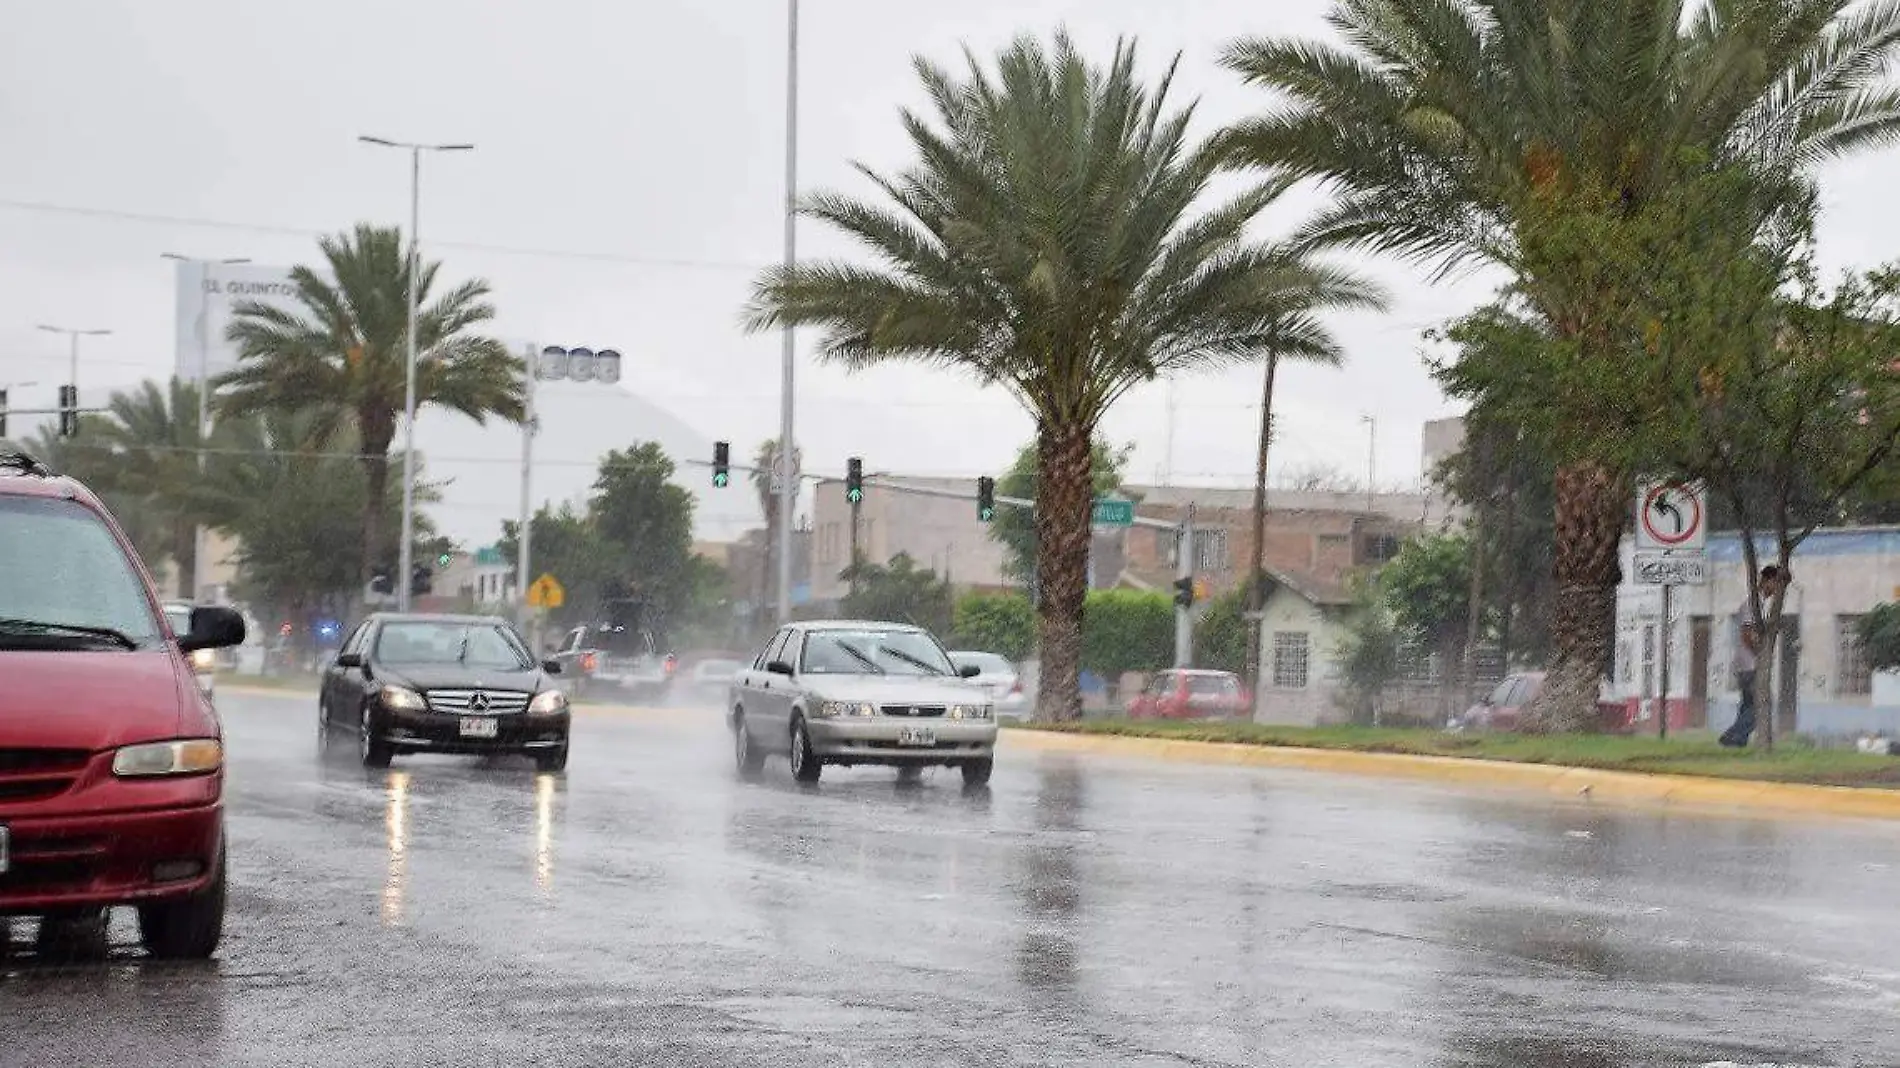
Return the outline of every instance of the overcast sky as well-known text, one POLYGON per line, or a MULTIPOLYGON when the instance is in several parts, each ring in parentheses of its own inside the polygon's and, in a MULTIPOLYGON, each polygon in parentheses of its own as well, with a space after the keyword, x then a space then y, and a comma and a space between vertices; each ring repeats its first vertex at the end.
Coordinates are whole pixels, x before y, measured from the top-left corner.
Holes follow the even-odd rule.
MULTIPOLYGON (((737 319, 757 268, 780 255, 785 11, 784 0, 535 1, 345 0, 300 4, 228 0, 0 0, 0 383, 39 380, 15 402, 48 401, 64 369, 64 340, 33 330, 39 322, 114 330, 84 348, 82 384, 114 386, 169 373, 173 358, 173 271, 160 252, 293 264, 314 254, 312 235, 363 220, 400 223, 407 215, 406 157, 355 143, 360 132, 400 139, 476 142, 478 152, 425 162, 422 235, 451 273, 490 278, 501 310, 497 334, 623 350, 627 387, 744 454, 777 430, 779 339, 742 334, 737 319)), ((1123 33, 1139 37, 1151 71, 1179 50, 1181 99, 1199 96, 1204 130, 1260 102, 1214 63, 1223 43, 1246 33, 1323 34, 1324 0, 955 0, 803 0, 800 185, 866 193, 848 161, 892 169, 908 162, 897 109, 919 103, 909 61, 916 52, 953 62, 962 43, 987 54, 1016 34, 1066 27, 1099 56, 1123 33)), ((1421 366, 1419 333, 1485 298, 1493 278, 1431 284, 1415 269, 1366 263, 1398 296, 1391 313, 1337 318, 1350 361, 1343 369, 1294 368, 1281 375, 1277 467, 1366 470, 1368 413, 1376 418, 1378 482, 1416 483, 1421 422, 1453 411, 1421 366)), ((905 368, 854 376, 801 360, 797 412, 809 470, 841 471, 846 455, 864 455, 868 469, 970 476, 999 469, 1029 434, 1029 422, 1007 396, 935 372, 905 368)), ((1181 482, 1241 483, 1250 477, 1259 377, 1255 371, 1180 380, 1171 469, 1181 482)), ((1832 263, 1872 263, 1895 253, 1891 154, 1829 173, 1824 250, 1832 263)), ((1108 420, 1112 437, 1137 443, 1135 476, 1152 479, 1166 460, 1168 387, 1156 384, 1129 397, 1108 420)), ((847 248, 811 223, 800 224, 801 251, 823 253, 847 248)), ((1315 203, 1296 196, 1277 220, 1284 228, 1315 203)))

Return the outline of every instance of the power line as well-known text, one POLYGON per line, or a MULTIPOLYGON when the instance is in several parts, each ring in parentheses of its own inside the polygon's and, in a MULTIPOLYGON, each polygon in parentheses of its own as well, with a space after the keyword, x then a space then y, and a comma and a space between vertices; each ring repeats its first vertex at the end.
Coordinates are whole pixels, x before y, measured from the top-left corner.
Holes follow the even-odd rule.
MULTIPOLYGON (((155 225, 161 225, 310 238, 332 237, 335 231, 280 225, 244 222, 0 198, 0 209, 155 225)), ((578 261, 602 262, 653 268, 759 272, 768 266, 764 261, 748 262, 676 257, 672 258, 639 256, 597 251, 537 248, 433 239, 430 245, 490 254, 578 261)))

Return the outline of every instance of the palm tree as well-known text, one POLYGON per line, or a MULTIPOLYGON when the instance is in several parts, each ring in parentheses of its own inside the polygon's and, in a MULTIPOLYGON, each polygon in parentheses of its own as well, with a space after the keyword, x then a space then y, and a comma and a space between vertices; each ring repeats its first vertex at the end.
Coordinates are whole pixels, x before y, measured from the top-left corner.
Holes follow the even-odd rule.
MULTIPOLYGON (((773 474, 779 460, 779 442, 775 437, 761 443, 755 454, 750 480, 758 497, 766 523, 765 542, 758 600, 760 618, 770 618, 768 606, 774 602, 777 587, 775 566, 778 541, 777 533, 780 509, 780 497, 774 489, 773 474)), ((802 449, 794 445, 791 454, 791 466, 794 479, 802 470, 802 449)))
POLYGON ((1369 284, 1289 249, 1250 242, 1245 230, 1284 188, 1276 183, 1209 204, 1209 189, 1222 167, 1219 153, 1188 138, 1192 108, 1169 107, 1173 68, 1153 87, 1138 79, 1134 45, 1119 43, 1107 67, 1088 65, 1065 33, 1050 48, 1024 37, 1002 52, 991 75, 968 53, 968 75, 960 79, 922 59, 915 61, 937 121, 906 112, 903 120, 919 162, 893 178, 859 167, 888 203, 876 204, 828 194, 810 198, 803 210, 859 239, 881 264, 812 263, 771 271, 759 283, 749 321, 756 330, 785 324, 825 326, 820 356, 855 369, 904 360, 958 370, 1011 393, 1035 419, 1038 474, 1040 709, 1061 719, 1079 716, 1078 660, 1090 530, 1091 438, 1104 415, 1127 390, 1163 375, 1254 362, 1270 352, 1331 359, 1339 348, 1317 317, 1327 307, 1376 306, 1381 298, 1369 284))
MULTIPOLYGON (((1849 0, 1572 0, 1428 0, 1337 0, 1331 18, 1345 46, 1261 37, 1236 43, 1225 56, 1226 66, 1277 96, 1273 111, 1233 128, 1224 139, 1239 161, 1287 179, 1318 179, 1340 197, 1300 235, 1309 246, 1360 247, 1448 269, 1477 262, 1503 266, 1559 337, 1588 357, 1626 342, 1602 326, 1616 313, 1600 272, 1539 254, 1535 229, 1569 210, 1626 220, 1715 168, 1744 168, 1764 177, 1763 190, 1787 186, 1813 164, 1900 137, 1900 93, 1884 75, 1900 44, 1900 5, 1853 6, 1849 0)), ((1613 640, 1617 548, 1628 510, 1628 474, 1606 458, 1586 458, 1566 464, 1557 477, 1555 645, 1547 711, 1555 727, 1586 723, 1613 640)), ((1765 226, 1782 202, 1768 194, 1740 205, 1727 221, 1742 233, 1765 226)))
MULTIPOLYGON (((239 302, 227 335, 239 348, 240 365, 220 380, 219 410, 233 414, 300 411, 319 404, 315 440, 332 443, 346 430, 358 445, 367 488, 360 533, 365 571, 374 565, 383 542, 383 511, 366 503, 385 499, 389 475, 388 452, 404 410, 409 256, 398 229, 359 224, 353 232, 320 240, 328 277, 300 265, 290 278, 301 309, 287 310, 258 302, 239 302)), ((446 407, 483 424, 491 414, 518 423, 523 416, 523 363, 496 341, 472 332, 494 316, 486 281, 471 280, 436 294, 437 263, 422 266, 418 289, 416 405, 446 407)))

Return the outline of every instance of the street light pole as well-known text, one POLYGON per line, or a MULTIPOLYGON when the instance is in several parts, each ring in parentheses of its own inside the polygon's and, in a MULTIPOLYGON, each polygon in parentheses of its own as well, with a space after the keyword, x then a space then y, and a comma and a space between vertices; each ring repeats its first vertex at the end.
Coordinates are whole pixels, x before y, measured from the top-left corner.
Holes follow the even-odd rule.
POLYGON ((1367 463, 1366 508, 1368 512, 1373 512, 1375 505, 1376 445, 1376 418, 1370 414, 1361 415, 1361 421, 1368 425, 1368 452, 1367 463))
MULTIPOLYGON (((208 372, 209 326, 209 306, 201 299, 195 327, 195 336, 198 348, 197 402, 197 466, 200 479, 204 478, 206 461, 205 446, 209 431, 209 399, 211 388, 208 372)), ((192 601, 202 598, 205 585, 205 527, 200 522, 194 529, 192 601)), ((181 263, 202 265, 212 263, 169 252, 159 254, 161 258, 181 263)), ((225 266, 251 263, 249 258, 235 257, 214 261, 225 266)))
MULTIPOLYGON (((403 488, 398 573, 396 579, 399 611, 410 609, 414 526, 414 445, 417 381, 417 327, 421 257, 419 239, 420 159, 424 151, 444 152, 473 150, 473 144, 429 144, 395 141, 361 134, 357 140, 367 144, 408 150, 411 156, 410 241, 407 274, 405 359, 406 364, 403 463, 403 488)), ((379 507, 381 502, 370 502, 371 507, 379 507)))
MULTIPOLYGON (((782 624, 791 618, 792 567, 791 557, 793 513, 798 489, 793 475, 794 435, 795 330, 789 323, 783 329, 781 414, 777 469, 779 498, 777 540, 777 620, 782 624)), ((784 264, 788 272, 796 263, 798 77, 799 0, 788 0, 785 168, 784 264)))

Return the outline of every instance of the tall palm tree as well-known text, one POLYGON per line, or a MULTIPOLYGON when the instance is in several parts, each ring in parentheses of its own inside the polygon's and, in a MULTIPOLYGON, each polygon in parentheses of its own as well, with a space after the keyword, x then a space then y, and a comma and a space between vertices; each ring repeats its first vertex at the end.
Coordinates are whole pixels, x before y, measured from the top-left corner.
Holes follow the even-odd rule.
POLYGON ((824 326, 820 356, 855 369, 904 360, 957 370, 1010 392, 1034 418, 1036 431, 1041 658, 1040 709, 1061 719, 1079 716, 1079 630, 1090 536, 1091 440, 1104 415, 1127 390, 1162 375, 1253 362, 1270 352, 1327 358, 1339 350, 1317 314, 1332 307, 1377 305, 1381 297, 1369 284, 1289 249, 1251 242, 1245 230, 1284 188, 1275 183, 1210 204, 1222 157, 1187 135, 1192 110, 1168 104, 1174 66, 1152 87, 1138 78, 1134 45, 1120 43, 1106 67, 1088 64, 1065 33, 1048 47, 1024 37, 1001 53, 991 74, 970 54, 963 78, 920 59, 915 64, 935 112, 935 122, 907 111, 902 119, 919 161, 893 178, 859 168, 882 195, 883 204, 824 194, 807 200, 804 211, 857 238, 879 264, 809 263, 769 272, 758 286, 749 322, 757 330, 785 324, 824 326))
MULTIPOLYGON (((258 302, 239 302, 227 335, 239 347, 240 366, 220 380, 219 410, 232 414, 297 411, 319 405, 316 439, 327 443, 346 430, 359 446, 367 489, 361 527, 364 569, 374 566, 383 539, 383 511, 366 503, 385 500, 389 477, 389 450, 405 408, 407 312, 410 255, 398 229, 359 224, 352 232, 319 241, 329 277, 300 265, 290 279, 301 309, 289 310, 258 302)), ((517 423, 523 416, 523 364, 500 343, 474 331, 494 317, 487 282, 474 279, 437 293, 438 262, 422 266, 418 288, 416 405, 450 408, 482 424, 492 414, 517 423)))
MULTIPOLYGON (((1600 272, 1538 254, 1535 228, 1573 206, 1629 218, 1711 168, 1744 167, 1781 186, 1818 162, 1900 138, 1900 93, 1884 74, 1900 45, 1900 4, 1822 0, 1337 0, 1330 19, 1345 45, 1265 38, 1235 43, 1224 62, 1248 81, 1277 94, 1272 110, 1231 130, 1225 140, 1240 162, 1292 179, 1318 179, 1340 197, 1300 235, 1308 244, 1368 248, 1446 269, 1485 261, 1504 267, 1560 338, 1589 356, 1626 341, 1601 325, 1615 313, 1600 272)), ((1628 508, 1628 474, 1605 459, 1586 457, 1564 465, 1557 478, 1555 652, 1546 711, 1560 728, 1586 723, 1613 640, 1617 550, 1628 508)), ((1730 225, 1764 227, 1778 205, 1771 194, 1737 208, 1730 225)))

